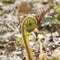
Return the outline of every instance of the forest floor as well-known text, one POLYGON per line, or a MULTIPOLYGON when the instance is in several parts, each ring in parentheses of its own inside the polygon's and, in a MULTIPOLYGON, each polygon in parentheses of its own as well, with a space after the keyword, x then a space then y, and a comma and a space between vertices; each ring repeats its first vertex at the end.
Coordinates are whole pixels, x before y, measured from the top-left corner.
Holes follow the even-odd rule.
MULTIPOLYGON (((9 1, 11 2, 7 2, 3 0, 0 0, 0 60, 26 60, 27 56, 24 44, 22 41, 21 32, 21 23, 25 16, 34 16, 38 13, 44 12, 43 8, 46 9, 49 5, 48 3, 46 6, 40 3, 39 0, 34 0, 36 1, 32 0, 33 1, 29 0, 25 0, 26 2, 23 2, 24 0, 11 0, 9 1), (18 14, 20 15, 18 20, 18 14), (19 9, 21 10, 18 10, 19 9)), ((54 20, 54 15, 58 14, 56 13, 55 13, 54 9, 52 9, 44 15, 40 22, 40 27, 39 29, 35 28, 35 30, 31 31, 31 33, 27 39, 28 41, 29 39, 29 45, 31 46, 31 50, 33 51, 32 55, 36 57, 36 60, 38 60, 41 54, 40 55, 41 48, 43 53, 44 52, 48 58, 49 59, 51 55, 56 55, 60 57, 60 24, 58 25, 54 25, 55 22, 53 20, 53 23, 52 23, 53 18, 54 20), (42 42, 39 41, 41 40, 42 42)), ((60 13, 57 19, 55 19, 55 21, 60 21, 60 13)), ((58 1, 58 4, 60 7, 59 3, 60 5, 60 1, 58 1)), ((10 0, 8 0, 6 0, 8 1, 10 0)))

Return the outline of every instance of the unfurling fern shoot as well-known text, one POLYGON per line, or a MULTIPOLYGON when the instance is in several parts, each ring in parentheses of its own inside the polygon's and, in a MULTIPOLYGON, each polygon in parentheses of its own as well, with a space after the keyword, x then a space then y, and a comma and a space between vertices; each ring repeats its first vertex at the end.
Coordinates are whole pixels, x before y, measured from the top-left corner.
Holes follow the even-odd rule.
POLYGON ((22 22, 21 30, 22 36, 25 46, 28 57, 28 60, 35 60, 32 55, 31 52, 32 54, 32 52, 28 43, 25 36, 25 30, 29 31, 33 30, 36 26, 36 22, 37 23, 35 18, 33 17, 28 17, 24 18, 24 20, 22 22))

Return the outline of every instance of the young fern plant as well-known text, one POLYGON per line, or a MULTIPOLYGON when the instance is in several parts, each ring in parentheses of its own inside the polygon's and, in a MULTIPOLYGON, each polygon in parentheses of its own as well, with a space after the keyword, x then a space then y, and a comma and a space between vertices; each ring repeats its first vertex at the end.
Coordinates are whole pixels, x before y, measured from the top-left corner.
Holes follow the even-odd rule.
POLYGON ((33 59, 32 52, 28 43, 25 36, 25 30, 31 31, 32 30, 36 27, 36 19, 33 17, 28 17, 24 18, 24 20, 22 22, 21 30, 22 36, 25 46, 28 57, 28 60, 35 60, 35 59, 34 57, 33 59))

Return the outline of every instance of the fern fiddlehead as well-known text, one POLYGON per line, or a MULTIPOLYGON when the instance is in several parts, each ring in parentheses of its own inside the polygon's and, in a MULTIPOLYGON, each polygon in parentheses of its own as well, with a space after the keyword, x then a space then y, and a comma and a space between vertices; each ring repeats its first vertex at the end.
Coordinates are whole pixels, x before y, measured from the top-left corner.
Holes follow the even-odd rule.
POLYGON ((32 17, 27 17, 23 20, 22 24, 21 29, 22 36, 25 46, 28 57, 28 60, 35 60, 32 55, 31 52, 30 46, 29 45, 26 39, 25 34, 25 29, 28 30, 33 30, 35 28, 36 24, 36 19, 32 17))

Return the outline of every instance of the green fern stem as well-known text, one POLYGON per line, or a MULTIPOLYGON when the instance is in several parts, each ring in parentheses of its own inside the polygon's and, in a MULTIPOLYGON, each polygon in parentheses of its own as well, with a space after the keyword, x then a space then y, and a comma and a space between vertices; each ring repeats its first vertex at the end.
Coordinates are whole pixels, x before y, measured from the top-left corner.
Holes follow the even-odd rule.
MULTIPOLYGON (((22 23, 21 30, 22 36, 25 46, 28 57, 28 60, 35 60, 32 55, 31 52, 32 54, 32 52, 28 43, 25 36, 25 32, 23 31, 25 31, 24 27, 26 20, 28 17, 24 19, 22 23)), ((30 16, 30 18, 31 18, 31 17, 30 16)))

